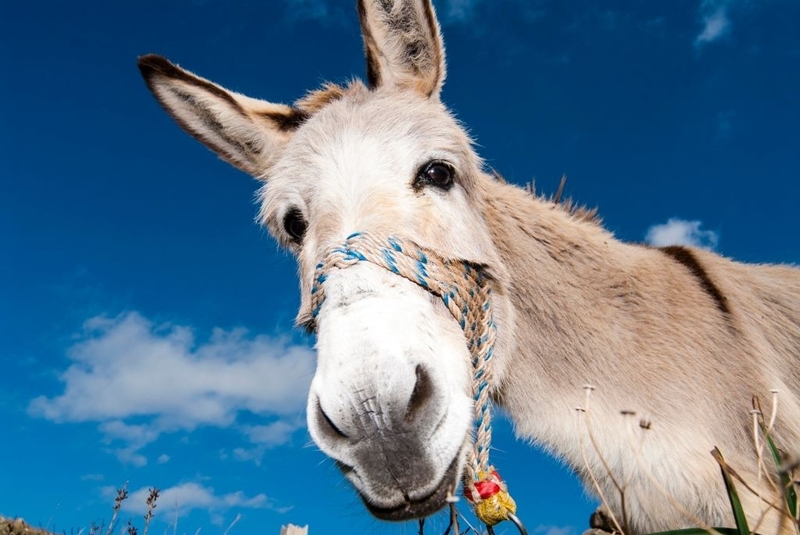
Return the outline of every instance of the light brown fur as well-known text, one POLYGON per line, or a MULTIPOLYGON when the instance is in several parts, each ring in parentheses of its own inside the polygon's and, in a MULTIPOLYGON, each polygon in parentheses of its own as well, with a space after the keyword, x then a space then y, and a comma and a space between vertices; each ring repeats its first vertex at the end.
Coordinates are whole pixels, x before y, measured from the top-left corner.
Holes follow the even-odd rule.
MULTIPOLYGON (((659 479, 659 449, 679 449, 686 465, 682 477, 698 479, 689 494, 681 482, 660 481, 687 510, 708 523, 730 524, 718 468, 708 451, 717 445, 728 460, 749 482, 755 484, 756 461, 749 410, 753 394, 766 403, 773 388, 779 390, 780 402, 775 439, 796 454, 800 439, 798 395, 800 391, 800 270, 786 266, 763 266, 740 264, 706 251, 691 249, 731 306, 730 316, 724 316, 688 269, 656 248, 621 243, 597 225, 566 213, 550 202, 531 198, 515 188, 487 182, 485 186, 485 217, 510 277, 499 290, 508 295, 516 312, 515 358, 508 365, 497 396, 513 417, 521 436, 536 436, 541 445, 567 459, 574 469, 588 479, 587 470, 574 450, 565 456, 564 449, 577 448, 575 431, 557 422, 575 418, 575 407, 584 407, 583 385, 595 385, 591 414, 601 453, 609 458, 618 478, 634 473, 627 493, 628 509, 634 531, 654 529, 649 518, 660 516, 653 507, 673 507, 650 480, 631 462, 617 462, 616 455, 636 448, 639 440, 625 443, 623 410, 633 411, 639 416, 626 424, 635 429, 641 417, 653 424, 644 434, 641 456, 655 477, 659 479), (713 508, 701 495, 712 490, 720 496, 713 508)), ((763 507, 750 493, 742 494, 753 523, 763 507)), ((620 511, 618 495, 606 479, 605 494, 620 511)), ((775 533, 778 520, 773 515, 762 528, 765 533, 775 533)), ((589 444, 590 457, 597 458, 589 444)))

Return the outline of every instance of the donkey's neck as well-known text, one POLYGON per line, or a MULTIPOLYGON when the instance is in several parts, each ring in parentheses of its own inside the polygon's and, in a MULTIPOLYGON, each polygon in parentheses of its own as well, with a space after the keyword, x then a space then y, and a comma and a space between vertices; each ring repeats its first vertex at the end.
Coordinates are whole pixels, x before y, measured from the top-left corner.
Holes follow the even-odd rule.
POLYGON ((619 352, 635 351, 646 342, 641 332, 642 306, 642 287, 653 281, 642 279, 641 272, 653 272, 652 266, 660 263, 662 254, 649 248, 621 243, 592 219, 573 214, 562 206, 534 196, 524 190, 499 183, 491 183, 486 193, 484 214, 508 277, 504 289, 513 310, 513 332, 504 332, 502 322, 498 326, 504 342, 509 354, 502 356, 501 380, 496 397, 510 412, 519 433, 551 446, 571 432, 563 425, 564 419, 575 418, 575 407, 583 404, 584 384, 594 384, 610 395, 605 401, 618 405, 632 401, 617 394, 624 385, 616 380, 627 371, 609 369, 625 360, 619 352))

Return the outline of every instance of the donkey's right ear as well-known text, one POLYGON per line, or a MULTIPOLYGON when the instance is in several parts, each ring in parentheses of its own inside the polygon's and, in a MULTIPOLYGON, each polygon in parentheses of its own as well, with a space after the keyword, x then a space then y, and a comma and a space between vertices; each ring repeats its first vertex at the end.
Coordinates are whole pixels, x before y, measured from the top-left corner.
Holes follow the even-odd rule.
POLYGON ((239 169, 257 178, 262 177, 276 154, 296 130, 307 118, 307 113, 290 106, 266 102, 228 91, 221 87, 176 66, 161 56, 151 54, 139 57, 138 66, 149 88, 163 107, 182 128, 224 159, 239 169))
POLYGON ((370 87, 389 86, 416 91, 427 97, 438 98, 445 76, 445 64, 444 47, 439 26, 431 0, 358 0, 358 8, 367 62, 367 76, 370 87))

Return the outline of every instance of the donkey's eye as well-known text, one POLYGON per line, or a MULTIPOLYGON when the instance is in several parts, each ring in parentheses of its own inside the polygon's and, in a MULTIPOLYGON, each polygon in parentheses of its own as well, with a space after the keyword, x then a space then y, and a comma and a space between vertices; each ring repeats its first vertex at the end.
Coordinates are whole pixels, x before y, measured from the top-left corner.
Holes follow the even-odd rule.
POLYGON ((449 164, 439 161, 431 161, 422 167, 416 181, 418 186, 431 185, 447 191, 453 185, 454 177, 454 170, 449 164))
POLYGON ((299 209, 293 208, 286 213, 283 222, 284 228, 287 233, 297 244, 301 243, 307 228, 307 223, 299 209))

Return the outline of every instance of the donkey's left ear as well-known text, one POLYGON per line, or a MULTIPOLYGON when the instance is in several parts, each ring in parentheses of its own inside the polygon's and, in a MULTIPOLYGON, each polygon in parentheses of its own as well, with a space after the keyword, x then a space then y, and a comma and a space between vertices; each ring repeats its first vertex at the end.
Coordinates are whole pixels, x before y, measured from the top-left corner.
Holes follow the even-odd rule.
POLYGON ((367 75, 370 87, 389 86, 414 90, 426 96, 438 98, 445 76, 445 53, 439 25, 430 0, 357 0, 367 63, 367 75))
POLYGON ((139 58, 138 65, 149 88, 163 107, 184 130, 234 166, 257 178, 262 178, 278 153, 295 131, 307 118, 306 112, 289 106, 254 99, 235 93, 182 69, 160 56, 150 54, 139 58))

